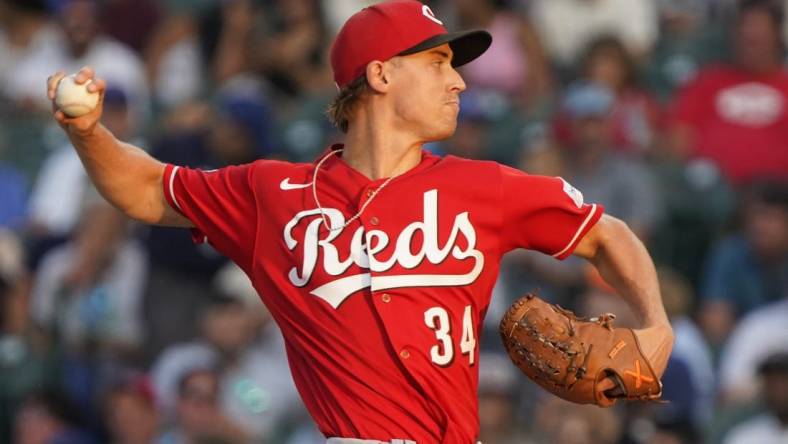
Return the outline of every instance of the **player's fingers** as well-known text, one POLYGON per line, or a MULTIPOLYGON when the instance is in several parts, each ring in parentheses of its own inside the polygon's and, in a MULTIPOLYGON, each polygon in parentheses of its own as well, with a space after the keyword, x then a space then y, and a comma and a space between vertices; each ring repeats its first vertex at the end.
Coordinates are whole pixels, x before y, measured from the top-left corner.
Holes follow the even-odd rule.
POLYGON ((47 95, 50 100, 53 100, 55 97, 55 93, 57 86, 60 81, 66 75, 62 71, 58 71, 47 79, 47 95))
POLYGON ((96 78, 89 84, 88 84, 87 88, 89 92, 99 92, 105 90, 106 86, 106 82, 102 79, 96 78))
POLYGON ((66 123, 67 118, 63 112, 59 110, 55 110, 54 117, 57 122, 62 124, 66 123))
POLYGON ((82 84, 94 78, 95 73, 93 68, 89 66, 84 66, 86 67, 81 68, 77 74, 76 74, 74 79, 77 84, 82 84))

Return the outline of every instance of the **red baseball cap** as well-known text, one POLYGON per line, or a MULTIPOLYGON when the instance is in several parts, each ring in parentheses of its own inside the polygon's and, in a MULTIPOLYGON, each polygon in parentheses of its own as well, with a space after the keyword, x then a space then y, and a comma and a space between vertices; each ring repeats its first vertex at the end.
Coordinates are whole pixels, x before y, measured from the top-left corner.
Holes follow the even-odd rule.
POLYGON ((481 55, 491 45, 492 36, 484 30, 477 30, 449 33, 428 6, 414 0, 389 0, 363 9, 352 16, 346 21, 336 38, 331 49, 331 63, 336 84, 340 88, 364 74, 368 63, 374 60, 386 61, 395 56, 411 54, 439 46, 448 43, 453 51, 452 66, 457 67, 467 63, 481 55))

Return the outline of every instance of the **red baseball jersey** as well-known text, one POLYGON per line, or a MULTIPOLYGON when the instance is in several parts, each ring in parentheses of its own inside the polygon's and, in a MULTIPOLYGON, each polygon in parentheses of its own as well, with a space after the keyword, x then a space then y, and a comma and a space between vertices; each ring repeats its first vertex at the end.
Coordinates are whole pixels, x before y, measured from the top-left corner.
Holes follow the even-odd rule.
POLYGON ((435 156, 425 151, 418 166, 392 180, 375 195, 385 180, 371 180, 347 165, 339 153, 329 157, 315 174, 316 164, 295 164, 267 159, 208 172, 167 165, 163 185, 168 203, 194 223, 196 239, 203 239, 244 268, 281 329, 294 381, 309 412, 325 436, 383 440, 408 439, 421 443, 475 443, 479 429, 477 397, 479 334, 503 253, 519 247, 538 250, 561 259, 567 257, 602 214, 601 206, 584 204, 580 193, 560 178, 534 177, 496 163, 435 156), (332 230, 327 230, 310 186, 315 177, 319 204, 332 230), (346 224, 366 203, 366 207, 359 217, 346 224))

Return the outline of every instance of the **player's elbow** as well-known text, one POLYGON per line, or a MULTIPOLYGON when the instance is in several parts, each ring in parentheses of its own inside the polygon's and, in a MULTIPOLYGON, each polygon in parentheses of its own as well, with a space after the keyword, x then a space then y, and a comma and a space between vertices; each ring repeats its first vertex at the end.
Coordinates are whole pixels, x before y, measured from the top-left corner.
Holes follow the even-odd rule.
POLYGON ((126 194, 124 199, 119 199, 116 206, 125 214, 130 218, 142 223, 152 225, 161 225, 165 223, 168 215, 168 204, 165 199, 162 189, 161 182, 162 178, 151 173, 150 177, 146 177, 141 180, 137 180, 135 186, 131 187, 133 191, 126 194))
POLYGON ((576 249, 575 254, 584 258, 593 260, 602 252, 609 248, 615 243, 630 238, 636 238, 629 226, 622 220, 604 213, 601 218, 582 240, 576 249))
POLYGON ((155 205, 150 199, 141 199, 129 205, 124 208, 120 208, 128 217, 138 222, 145 224, 154 225, 161 224, 164 217, 164 209, 159 205, 155 205))
POLYGON ((175 227, 193 227, 193 225, 189 220, 172 209, 166 201, 162 193, 159 192, 148 198, 141 201, 136 205, 124 211, 129 217, 144 224, 153 225, 175 227))
POLYGON ((608 215, 603 215, 601 221, 606 229, 604 239, 608 241, 625 236, 629 236, 634 235, 634 233, 630 226, 624 220, 608 215))
POLYGON ((131 198, 124 199, 125 205, 119 208, 129 217, 144 224, 177 227, 192 227, 193 225, 189 220, 174 210, 168 202, 164 194, 163 184, 164 176, 164 168, 158 164, 146 170, 144 176, 138 176, 135 180, 134 192, 129 195, 131 198))
POLYGON ((639 242, 639 239, 630 226, 625 221, 610 215, 604 215, 600 220, 600 230, 598 244, 598 248, 603 250, 611 246, 616 243, 628 242, 639 242))

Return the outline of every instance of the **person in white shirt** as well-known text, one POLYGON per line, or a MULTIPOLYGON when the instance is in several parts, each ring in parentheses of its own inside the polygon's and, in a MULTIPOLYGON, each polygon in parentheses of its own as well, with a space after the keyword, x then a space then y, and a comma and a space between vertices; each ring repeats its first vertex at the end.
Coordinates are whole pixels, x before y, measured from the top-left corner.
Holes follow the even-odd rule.
POLYGON ((627 43, 628 48, 636 57, 648 53, 658 36, 658 18, 654 0, 534 0, 531 6, 533 21, 536 24, 549 55, 559 64, 568 66, 575 61, 588 42, 601 35, 612 35, 627 43))
POLYGON ((149 113, 149 92, 143 64, 140 58, 132 49, 112 38, 101 33, 99 27, 98 6, 96 0, 63 0, 56 10, 56 16, 59 27, 56 38, 48 40, 17 60, 14 69, 14 75, 6 77, 4 88, 7 96, 14 101, 29 102, 41 110, 49 110, 52 104, 40 91, 40 85, 46 82, 47 73, 59 70, 66 72, 77 72, 81 67, 89 65, 100 71, 107 84, 122 89, 129 99, 129 104, 132 115, 139 122, 147 121, 149 113))

